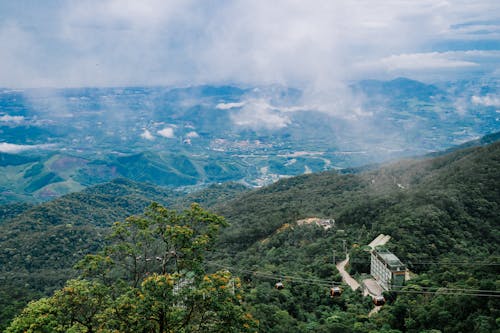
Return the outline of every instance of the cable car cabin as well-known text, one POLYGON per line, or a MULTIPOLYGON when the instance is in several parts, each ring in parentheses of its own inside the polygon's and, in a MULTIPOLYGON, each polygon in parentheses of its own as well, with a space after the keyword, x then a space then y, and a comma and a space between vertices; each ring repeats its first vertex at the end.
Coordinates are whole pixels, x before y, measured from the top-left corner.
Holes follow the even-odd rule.
POLYGON ((373 297, 373 303, 377 306, 379 306, 384 305, 386 301, 384 297, 382 296, 375 296, 377 297, 373 297))
POLYGON ((340 296, 342 293, 342 289, 339 287, 333 287, 331 288, 330 289, 330 297, 332 298, 336 296, 340 296))
POLYGON ((284 289, 284 286, 282 282, 278 282, 275 284, 275 288, 279 290, 284 289))

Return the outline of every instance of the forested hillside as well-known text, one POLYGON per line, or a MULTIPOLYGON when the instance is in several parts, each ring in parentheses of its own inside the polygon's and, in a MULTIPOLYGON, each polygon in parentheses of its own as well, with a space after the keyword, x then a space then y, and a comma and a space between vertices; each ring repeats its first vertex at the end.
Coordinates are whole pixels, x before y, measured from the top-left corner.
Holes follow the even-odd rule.
POLYGON ((498 290, 500 199, 500 142, 487 145, 463 149, 432 158, 400 161, 366 172, 351 174, 328 172, 301 176, 280 181, 263 189, 248 191, 238 185, 218 186, 187 196, 149 186, 120 180, 32 208, 19 208, 19 214, 4 212, 9 218, 0 225, 2 289, 2 319, 4 323, 31 297, 49 293, 71 275, 69 267, 86 253, 95 252, 105 243, 104 235, 111 222, 139 212, 152 200, 170 207, 186 206, 190 202, 198 202, 225 217, 231 225, 222 232, 219 242, 208 256, 207 270, 227 269, 242 279, 245 299, 262 332, 417 332, 435 330, 446 332, 493 332, 499 329, 500 306, 498 290), (411 269, 413 277, 403 291, 386 295, 388 302, 377 315, 367 316, 372 307, 370 299, 345 287, 341 297, 332 299, 328 296, 329 285, 341 282, 331 256, 336 255, 337 262, 345 257, 344 249, 351 253, 351 274, 359 278, 368 271, 369 257, 363 247, 380 233, 392 235, 392 240, 386 245, 411 269), (314 225, 298 225, 297 220, 311 217, 335 219, 335 226, 327 230, 314 225), (272 286, 280 280, 285 284, 285 290, 277 290, 272 286))
POLYGON ((334 328, 347 332, 362 332, 390 328, 412 332, 436 329, 446 332, 491 332, 497 330, 500 307, 498 289, 500 226, 500 142, 486 146, 460 150, 432 159, 400 161, 373 171, 358 174, 340 175, 329 172, 298 177, 282 181, 261 190, 246 194, 235 201, 220 206, 218 211, 231 221, 232 225, 223 236, 224 249, 230 248, 235 255, 217 253, 218 260, 249 277, 264 276, 268 278, 252 281, 250 291, 253 301, 258 303, 255 315, 270 332, 330 331, 334 328), (379 314, 368 319, 366 305, 355 295, 345 295, 341 301, 332 303, 325 294, 327 281, 340 281, 332 262, 332 250, 343 259, 344 240, 351 257, 351 272, 357 275, 369 272, 369 255, 362 248, 380 233, 391 235, 392 239, 387 246, 407 264, 416 277, 409 281, 409 292, 389 296, 390 302, 379 314), (328 230, 299 227, 294 222, 311 216, 336 219, 336 227, 328 230), (271 286, 281 276, 289 276, 291 288, 285 293, 270 292, 271 286), (471 290, 493 291, 491 297, 476 296, 471 290), (443 288, 464 289, 448 293, 443 288), (443 290, 443 295, 432 295, 437 290, 443 290))
POLYGON ((219 198, 232 197, 244 190, 245 186, 230 184, 220 186, 214 185, 198 193, 188 194, 124 179, 118 179, 111 182, 88 188, 81 192, 66 195, 53 201, 34 206, 26 204, 13 204, 2 206, 0 224, 0 309, 0 328, 30 300, 45 295, 62 286, 67 279, 74 276, 72 266, 86 254, 98 251, 105 244, 110 227, 114 222, 122 220, 130 215, 139 214, 153 201, 172 207, 188 206, 183 196, 189 198, 189 203, 194 202, 208 205, 219 198))

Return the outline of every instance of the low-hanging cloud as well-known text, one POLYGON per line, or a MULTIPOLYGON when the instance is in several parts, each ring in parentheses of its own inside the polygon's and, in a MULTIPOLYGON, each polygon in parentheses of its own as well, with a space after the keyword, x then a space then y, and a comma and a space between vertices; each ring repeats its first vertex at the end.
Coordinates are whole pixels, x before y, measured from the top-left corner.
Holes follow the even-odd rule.
POLYGON ((141 138, 151 141, 154 140, 154 137, 148 129, 144 129, 144 131, 140 134, 141 138))
POLYGON ((237 108, 241 107, 245 105, 245 102, 233 102, 231 103, 220 103, 216 105, 216 109, 223 110, 228 110, 233 108, 237 108))
POLYGON ((24 116, 12 116, 7 114, 5 115, 0 116, 0 123, 9 123, 18 124, 22 123, 25 119, 24 116))
POLYGON ((198 138, 199 136, 199 134, 198 133, 194 131, 192 131, 188 132, 185 136, 185 137, 190 139, 193 138, 198 138))
POLYGON ((492 95, 478 96, 475 95, 471 97, 471 100, 473 104, 487 106, 500 107, 500 96, 494 95, 492 95))
POLYGON ((254 100, 245 102, 243 107, 240 109, 231 113, 231 119, 235 125, 253 129, 263 129, 274 130, 286 127, 291 123, 290 118, 285 114, 272 106, 265 101, 261 100, 254 100))
POLYGON ((156 132, 161 136, 167 138, 175 138, 175 136, 174 129, 171 127, 166 127, 156 132))
MULTIPOLYGON (((316 0, 312 1, 264 0, 206 1, 184 0, 89 0, 82 2, 60 0, 57 5, 32 2, 30 6, 0 5, 0 87, 42 87, 164 85, 184 86, 200 84, 232 84, 247 86, 278 84, 300 88, 304 94, 295 105, 274 105, 270 99, 251 99, 222 101, 214 107, 229 112, 234 125, 250 128, 280 129, 290 125, 293 117, 287 113, 304 110, 315 110, 348 120, 366 119, 372 115, 363 109, 359 96, 353 96, 348 86, 355 80, 369 78, 387 79, 402 76, 425 80, 448 78, 460 73, 493 73, 500 65, 499 49, 500 3, 496 0, 424 0, 418 1, 396 0, 389 1, 375 0, 345 1, 316 0)), ((167 138, 175 138, 174 128, 167 127, 153 133, 145 131, 140 134, 145 140, 153 140, 156 135, 167 138)), ((57 109, 61 116, 69 115, 67 105, 51 106, 50 110, 57 109)), ((111 113, 120 120, 119 108, 110 104, 111 113)))
POLYGON ((0 153, 8 153, 15 154, 20 153, 25 151, 29 151, 43 149, 50 149, 55 146, 51 144, 29 145, 24 145, 1 142, 0 145, 0 153))
POLYGON ((380 59, 372 65, 384 67, 389 71, 402 70, 431 70, 451 68, 457 69, 463 67, 477 66, 480 64, 473 62, 450 58, 445 54, 437 52, 430 53, 424 53, 406 54, 394 55, 380 59))

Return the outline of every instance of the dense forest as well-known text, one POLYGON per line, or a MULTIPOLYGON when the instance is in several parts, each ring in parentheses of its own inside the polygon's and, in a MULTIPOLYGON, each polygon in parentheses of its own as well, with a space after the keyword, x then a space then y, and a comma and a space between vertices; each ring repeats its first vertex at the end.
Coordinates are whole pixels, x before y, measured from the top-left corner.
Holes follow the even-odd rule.
POLYGON ((5 331, 10 333, 19 332, 206 332, 252 332, 258 324, 241 304, 241 282, 225 269, 212 273, 206 273, 203 267, 204 254, 214 243, 220 228, 226 225, 224 218, 203 210, 199 205, 194 204, 182 213, 167 209, 154 202, 147 209, 143 216, 134 216, 113 225, 109 245, 101 253, 88 255, 75 266, 80 272, 78 278, 70 280, 51 297, 31 302, 5 331))
POLYGON ((365 173, 346 175, 326 173, 303 176, 282 181, 264 189, 246 194, 231 203, 220 206, 217 210, 232 222, 232 226, 223 234, 224 249, 231 248, 235 255, 218 255, 219 260, 242 271, 263 271, 275 276, 292 276, 289 294, 280 293, 277 299, 267 293, 270 282, 254 281, 250 294, 263 296, 257 302, 264 308, 274 307, 273 311, 256 311, 255 315, 262 323, 270 323, 266 332, 296 331, 331 331, 333 326, 347 332, 379 331, 386 328, 404 332, 417 332, 435 329, 445 332, 492 332, 498 330, 500 305, 498 294, 500 257, 498 252, 500 212, 500 143, 495 143, 482 147, 459 150, 431 159, 401 161, 365 173), (352 259, 351 272, 359 277, 369 272, 369 257, 363 247, 380 233, 391 235, 393 239, 386 245, 404 261, 415 275, 403 292, 387 296, 389 303, 380 313, 367 319, 366 303, 347 294, 342 300, 342 305, 336 308, 329 303, 325 287, 319 288, 315 281, 339 281, 331 260, 333 249, 338 254, 342 253, 345 239, 352 259), (312 216, 336 219, 336 228, 327 230, 313 227, 309 230, 295 225, 294 221, 312 216), (283 321, 276 323, 276 315, 280 309, 285 311, 283 321), (492 291, 492 297, 477 296, 478 291, 492 291), (297 286, 297 281, 313 281, 310 285, 301 283, 297 286), (463 290, 446 292, 446 289, 463 290))
MULTIPOLYGON (((125 180, 118 180, 36 206, 11 206, 3 209, 0 229, 1 329, 5 328, 29 300, 45 296, 54 302, 83 272, 71 267, 88 254, 97 254, 114 245, 112 223, 141 212, 152 200, 177 211, 195 202, 225 218, 229 225, 221 230, 219 239, 206 250, 200 275, 224 271, 241 278, 241 301, 232 303, 236 312, 243 311, 253 318, 247 325, 260 332, 493 332, 500 329, 499 259, 500 185, 500 142, 474 147, 467 147, 431 157, 401 161, 349 174, 326 172, 285 179, 265 188, 252 190, 233 184, 213 187, 187 195, 125 180), (393 237, 387 245, 410 269, 412 278, 400 292, 385 293, 387 302, 378 313, 368 316, 373 306, 370 298, 345 286, 341 297, 332 298, 328 296, 329 287, 342 281, 333 262, 343 260, 347 251, 351 257, 350 273, 360 280, 369 273, 369 256, 365 246, 381 232, 393 237), (335 219, 334 227, 327 229, 314 225, 298 225, 296 221, 312 217, 335 219), (273 285, 279 281, 286 286, 278 291, 273 285), (77 278, 64 286, 66 278, 77 278)), ((35 313, 28 306, 23 316, 35 313)), ((22 316, 12 323, 21 323, 22 316)), ((91 332, 80 326, 81 332, 91 332)))
POLYGON ((68 278, 77 277, 72 266, 86 254, 98 251, 106 244, 110 226, 115 222, 134 214, 139 214, 153 201, 172 207, 187 207, 192 201, 204 204, 232 197, 246 188, 235 184, 215 185, 194 194, 185 194, 142 183, 138 183, 125 179, 117 179, 111 182, 88 188, 81 192, 70 194, 49 202, 34 206, 22 204, 13 204, 2 206, 0 229, 0 301, 0 330, 31 300, 51 293, 56 289, 62 287, 68 278))

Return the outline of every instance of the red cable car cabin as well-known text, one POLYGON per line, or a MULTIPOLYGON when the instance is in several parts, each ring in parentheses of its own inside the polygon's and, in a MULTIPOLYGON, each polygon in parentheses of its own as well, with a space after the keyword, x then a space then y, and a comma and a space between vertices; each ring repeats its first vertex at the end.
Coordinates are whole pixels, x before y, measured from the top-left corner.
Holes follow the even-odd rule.
POLYGON ((382 296, 375 296, 377 297, 373 297, 373 303, 377 306, 379 306, 384 305, 386 301, 384 297, 382 296))
POLYGON ((342 289, 339 287, 333 287, 331 288, 330 289, 330 297, 332 298, 336 296, 340 296, 342 293, 342 289))

